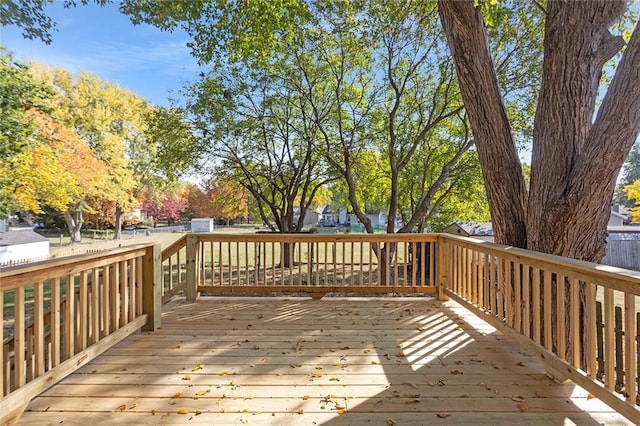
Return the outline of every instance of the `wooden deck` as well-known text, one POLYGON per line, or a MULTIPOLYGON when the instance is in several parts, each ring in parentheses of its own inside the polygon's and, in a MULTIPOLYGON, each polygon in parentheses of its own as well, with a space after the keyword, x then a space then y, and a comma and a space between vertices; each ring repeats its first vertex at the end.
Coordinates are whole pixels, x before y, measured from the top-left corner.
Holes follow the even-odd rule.
POLYGON ((350 298, 240 297, 236 298, 204 297, 193 304, 177 299, 164 306, 162 329, 154 333, 137 332, 32 401, 22 417, 19 424, 182 424, 335 425, 526 424, 557 425, 566 424, 631 424, 601 402, 573 384, 558 384, 546 377, 539 361, 454 302, 439 302, 428 297, 350 298))

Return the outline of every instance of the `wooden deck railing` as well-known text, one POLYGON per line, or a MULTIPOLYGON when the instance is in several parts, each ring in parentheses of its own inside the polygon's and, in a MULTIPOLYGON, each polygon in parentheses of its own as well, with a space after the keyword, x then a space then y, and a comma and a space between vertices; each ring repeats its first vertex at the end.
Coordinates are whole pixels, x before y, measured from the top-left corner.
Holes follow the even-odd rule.
POLYGON ((19 416, 30 399, 141 327, 152 331, 160 325, 160 245, 141 245, 95 254, 48 261, 0 270, 0 300, 4 301, 0 316, 4 326, 0 331, 0 341, 4 342, 0 355, 0 423, 11 423, 19 416))
POLYGON ((187 262, 186 249, 187 236, 184 236, 163 250, 161 258, 162 264, 162 284, 161 288, 162 298, 162 303, 166 303, 174 296, 185 290, 186 286, 186 266, 187 262))
POLYGON ((640 305, 640 277, 638 273, 453 236, 429 234, 322 235, 244 234, 188 234, 160 253, 159 245, 134 246, 111 251, 0 270, 0 294, 5 302, 0 317, 9 326, 0 331, 3 349, 0 355, 0 421, 4 423, 17 415, 34 396, 140 327, 152 330, 160 325, 161 303, 182 291, 190 301, 200 294, 302 292, 319 298, 327 292, 354 293, 436 293, 441 298, 451 297, 542 358, 549 372, 558 379, 571 379, 636 423, 640 423, 640 416, 636 403, 638 396, 640 305))
POLYGON ((640 358, 638 330, 640 322, 638 298, 640 294, 640 273, 458 237, 441 236, 438 243, 440 268, 439 281, 443 293, 451 297, 508 335, 518 340, 521 345, 541 357, 551 375, 561 380, 570 379, 583 387, 635 423, 640 424, 640 412, 637 405, 638 395, 638 373, 640 358))
POLYGON ((191 234, 186 238, 187 274, 187 298, 194 299, 198 293, 246 293, 305 292, 317 298, 328 292, 357 293, 435 293, 435 252, 436 236, 425 234, 376 234, 372 235, 356 234, 255 234, 251 235, 207 234, 191 234))

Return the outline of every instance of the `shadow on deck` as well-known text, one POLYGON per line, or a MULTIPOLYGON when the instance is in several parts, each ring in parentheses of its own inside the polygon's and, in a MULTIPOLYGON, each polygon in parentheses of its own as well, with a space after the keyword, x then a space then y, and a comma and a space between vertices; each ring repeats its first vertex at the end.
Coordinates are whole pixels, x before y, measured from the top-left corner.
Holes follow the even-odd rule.
POLYGON ((325 425, 516 424, 629 424, 626 419, 573 383, 558 384, 547 377, 540 361, 453 301, 441 302, 428 297, 332 298, 317 299, 289 297, 203 297, 193 304, 178 298, 163 307, 162 328, 155 332, 137 332, 31 401, 18 424, 85 424, 93 421, 108 424, 286 424, 325 425))

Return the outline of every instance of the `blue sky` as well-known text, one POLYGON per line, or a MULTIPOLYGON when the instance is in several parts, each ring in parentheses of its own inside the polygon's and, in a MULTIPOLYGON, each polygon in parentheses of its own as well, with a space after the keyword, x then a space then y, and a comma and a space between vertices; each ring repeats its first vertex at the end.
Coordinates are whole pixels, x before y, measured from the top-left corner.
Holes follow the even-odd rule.
POLYGON ((22 37, 20 29, 14 26, 2 27, 0 31, 0 43, 20 61, 41 62, 76 73, 82 70, 89 71, 108 81, 116 83, 155 104, 169 106, 169 96, 178 96, 184 81, 193 81, 199 69, 186 44, 190 40, 183 31, 163 32, 149 25, 133 26, 128 17, 118 12, 117 5, 113 4, 102 7, 92 4, 65 9, 62 0, 56 0, 44 10, 57 24, 58 30, 53 32, 53 41, 49 46, 39 40, 29 40, 22 37))

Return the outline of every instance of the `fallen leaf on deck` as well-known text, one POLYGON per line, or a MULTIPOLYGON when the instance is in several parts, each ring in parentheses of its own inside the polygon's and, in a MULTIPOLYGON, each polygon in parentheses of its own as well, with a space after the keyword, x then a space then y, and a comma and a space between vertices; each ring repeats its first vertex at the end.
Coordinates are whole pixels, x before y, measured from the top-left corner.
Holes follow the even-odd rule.
POLYGON ((186 375, 181 379, 184 380, 191 380, 191 376, 190 375, 186 375))
POLYGON ((179 398, 183 395, 182 394, 181 392, 179 392, 175 393, 172 397, 174 399, 179 398))
POLYGON ((421 401, 418 399, 413 399, 409 400, 407 400, 406 399, 405 404, 413 404, 418 403, 421 401))
POLYGON ((176 412, 179 414, 189 414, 189 411, 185 409, 181 409, 176 412))
POLYGON ((151 412, 151 414, 155 416, 155 415, 157 412, 157 410, 156 409, 152 409, 151 412))
POLYGON ((301 398, 304 400, 308 400, 310 397, 309 395, 305 395, 301 398))
POLYGON ((228 371, 226 370, 224 370, 220 372, 219 375, 222 376, 228 375, 228 371))
POLYGON ((517 364, 515 365, 520 366, 524 367, 526 365, 522 362, 515 363, 517 364))
POLYGON ((333 381, 339 381, 341 380, 337 377, 332 377, 328 380, 333 381))
POLYGON ((203 366, 201 365, 197 365, 199 366, 194 366, 191 371, 197 371, 203 369, 203 366))
POLYGON ((202 389, 204 390, 200 390, 196 392, 196 395, 201 396, 206 394, 210 392, 210 390, 208 389, 202 389))
POLYGON ((525 405, 519 405, 518 407, 520 412, 527 412, 529 411, 529 407, 525 405))
POLYGON ((396 423, 393 419, 389 418, 387 418, 386 422, 387 426, 395 426, 396 424, 396 423))
POLYGON ((127 407, 126 404, 124 404, 118 407, 119 412, 120 411, 123 412, 125 411, 127 407))
POLYGON ((181 349, 182 347, 182 346, 178 344, 179 345, 174 346, 173 349, 181 349))
POLYGON ((512 401, 519 402, 524 402, 525 400, 522 396, 516 395, 515 395, 512 397, 512 401))
POLYGON ((463 363, 462 361, 458 360, 457 360, 453 363, 457 365, 462 365, 463 363))
POLYGON ((587 396, 588 401, 589 400, 592 399, 597 398, 596 396, 591 393, 590 392, 587 396))
POLYGON ((438 413, 435 415, 439 418, 446 418, 452 415, 448 413, 438 413))
POLYGON ((455 369, 453 370, 451 370, 450 373, 456 375, 463 374, 463 372, 459 370, 455 369))

